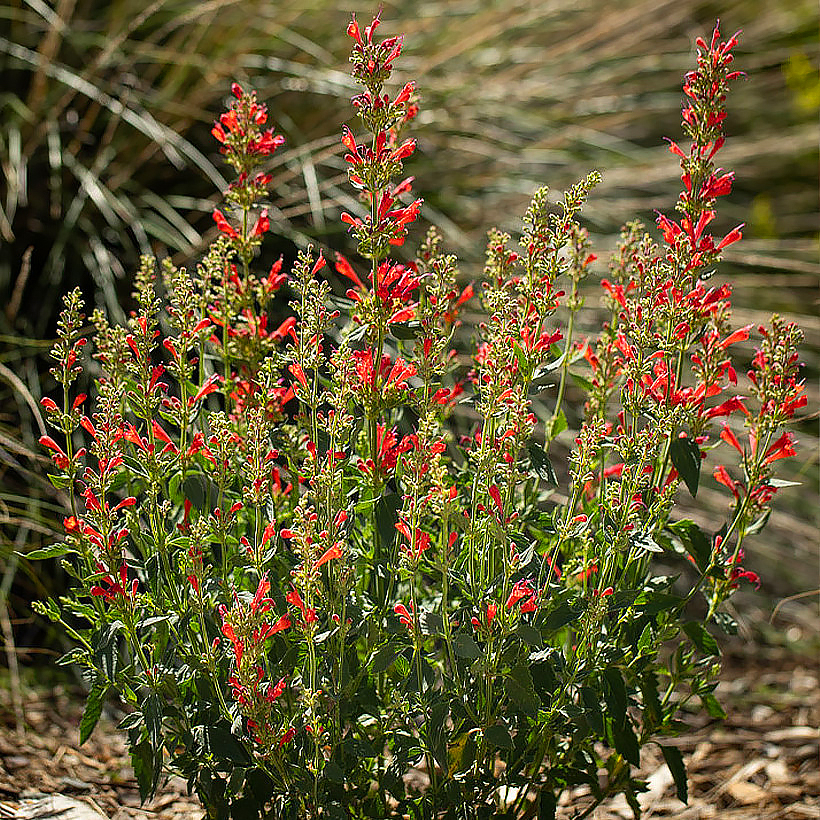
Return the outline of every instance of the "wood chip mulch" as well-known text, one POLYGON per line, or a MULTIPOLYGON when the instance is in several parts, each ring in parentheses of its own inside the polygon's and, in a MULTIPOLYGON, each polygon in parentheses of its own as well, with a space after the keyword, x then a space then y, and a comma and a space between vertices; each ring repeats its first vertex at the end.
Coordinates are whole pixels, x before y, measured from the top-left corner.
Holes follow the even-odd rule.
MULTIPOLYGON (((642 750, 641 776, 648 780, 649 791, 641 796, 645 820, 672 818, 679 820, 800 820, 820 817, 820 762, 818 742, 820 719, 820 671, 816 657, 751 646, 727 657, 717 696, 730 716, 724 722, 697 723, 699 716, 691 716, 692 731, 669 741, 682 749, 689 774, 689 805, 676 800, 674 784, 658 748, 651 744, 642 750)), ((81 706, 60 686, 47 691, 25 693, 26 732, 16 732, 13 713, 6 697, 0 698, 0 818, 17 818, 24 802, 45 795, 63 794, 81 800, 113 820, 197 820, 204 815, 196 799, 186 794, 185 783, 175 778, 164 785, 155 799, 142 806, 125 746, 111 716, 105 716, 93 735, 82 747, 78 747, 78 725, 81 706)), ((580 789, 562 796, 558 818, 569 820, 588 806, 591 798, 580 789)), ((594 810, 592 820, 618 820, 633 817, 624 800, 615 799, 594 810)))

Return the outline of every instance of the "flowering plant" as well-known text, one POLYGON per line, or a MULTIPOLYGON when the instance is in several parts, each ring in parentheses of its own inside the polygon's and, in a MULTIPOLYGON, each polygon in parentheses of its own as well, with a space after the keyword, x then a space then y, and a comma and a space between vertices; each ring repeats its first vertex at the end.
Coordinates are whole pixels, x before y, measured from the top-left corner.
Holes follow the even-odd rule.
POLYGON ((146 258, 136 278, 136 309, 125 328, 92 314, 98 376, 93 397, 75 393, 86 339, 79 293, 68 294, 53 355, 64 398, 42 402, 62 442, 43 436, 57 469, 51 479, 71 500, 64 541, 28 557, 61 557, 77 583, 67 597, 39 605, 77 641, 63 661, 81 665, 92 687, 79 733, 88 738, 108 697, 116 694, 128 707, 122 722, 143 796, 155 791, 165 768, 185 776, 212 817, 555 817, 557 797, 570 785, 588 784, 590 798, 577 812, 585 817, 605 798, 622 792, 638 816, 642 783, 632 775, 644 743, 659 743, 683 801, 687 780, 680 751, 663 740, 678 731, 679 708, 696 698, 713 717, 723 713, 713 693, 720 652, 709 625, 734 628, 722 605, 742 581, 759 582, 742 564, 746 538, 765 526, 777 460, 795 453, 793 437, 781 429, 805 403, 795 350, 799 331, 774 317, 748 370, 752 397, 738 396, 730 349, 753 331, 731 328, 730 286, 706 284, 724 248, 741 238, 740 226, 717 238, 710 233, 717 200, 731 191, 733 176, 713 164, 721 146, 734 38, 698 40, 697 68, 685 77, 683 123, 689 146, 671 142, 684 182, 675 217, 658 215, 658 243, 636 222, 627 225, 603 286, 608 317, 596 338, 576 339, 581 284, 595 259, 577 216, 599 176, 593 172, 551 205, 547 188, 535 192, 519 240, 491 231, 481 286, 459 286, 457 264, 432 228, 410 264, 390 258, 422 211, 402 168, 417 146, 401 134, 417 111, 414 83, 386 91, 403 40, 375 38, 378 16, 365 29, 351 21, 353 75, 363 88, 353 101, 367 139, 342 130, 349 179, 362 201, 360 214, 343 214, 364 264, 334 256, 336 271, 352 285, 342 299, 321 276, 327 258, 307 248, 287 271, 281 259, 263 276, 253 266, 268 226, 265 162, 281 143, 254 93, 240 87, 212 130, 236 176, 213 216, 219 235, 194 273, 146 258), (725 525, 715 534, 673 514, 678 493, 696 495, 706 459, 731 495, 725 525), (467 302, 482 310, 469 359, 455 351, 465 338, 459 312, 467 302), (284 287, 294 314, 274 328, 268 309, 284 287), (547 452, 558 436, 575 441, 566 466, 554 466, 547 452), (563 409, 571 380, 587 392, 582 414, 563 409), (569 417, 583 415, 573 437, 569 417))

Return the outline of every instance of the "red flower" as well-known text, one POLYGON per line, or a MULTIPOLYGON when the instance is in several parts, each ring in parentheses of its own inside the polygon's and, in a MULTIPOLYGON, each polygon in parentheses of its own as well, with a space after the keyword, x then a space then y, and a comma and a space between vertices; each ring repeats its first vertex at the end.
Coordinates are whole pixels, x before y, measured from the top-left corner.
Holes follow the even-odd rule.
POLYGON ((394 611, 399 618, 400 622, 406 626, 411 632, 414 627, 414 622, 412 613, 414 613, 414 607, 412 602, 410 603, 410 612, 405 605, 401 603, 396 604, 394 607, 394 611))
POLYGON ((224 215, 219 209, 214 209, 212 216, 219 230, 229 238, 233 239, 238 238, 239 234, 233 227, 231 227, 224 215))
POLYGON ((307 607, 298 591, 294 587, 286 596, 287 602, 295 606, 301 611, 303 620, 305 624, 311 624, 317 621, 317 618, 315 609, 307 607))

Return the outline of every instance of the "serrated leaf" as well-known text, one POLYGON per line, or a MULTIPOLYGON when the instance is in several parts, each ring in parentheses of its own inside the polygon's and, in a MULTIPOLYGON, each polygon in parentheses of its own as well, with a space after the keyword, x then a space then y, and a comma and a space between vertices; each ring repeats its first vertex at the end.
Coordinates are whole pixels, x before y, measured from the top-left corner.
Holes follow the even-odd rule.
POLYGON ((67 476, 49 474, 47 477, 51 484, 57 489, 67 489, 71 487, 73 482, 71 478, 67 476))
POLYGON ((683 625, 683 630, 697 648, 706 655, 715 656, 719 655, 720 651, 717 643, 715 639, 701 623, 696 621, 689 621, 683 625))
POLYGON ((585 608, 585 603, 579 599, 571 603, 562 602, 554 609, 549 612, 544 619, 543 628, 547 631, 554 631, 563 627, 579 619, 585 608))
POLYGON ((396 533, 395 525, 398 519, 397 513, 401 505, 401 497, 394 493, 388 493, 379 497, 376 502, 375 511, 376 522, 383 550, 387 550, 392 546, 396 533))
POLYGON ((182 486, 183 494, 197 511, 202 512, 210 508, 209 503, 209 496, 212 483, 205 475, 194 473, 186 476, 182 486))
POLYGON ((553 792, 545 788, 541 793, 538 805, 538 809, 537 820, 555 820, 557 808, 557 801, 553 792))
POLYGON ((569 372, 570 377, 577 386, 587 393, 591 392, 593 385, 591 381, 580 375, 573 372, 569 372))
POLYGON ((676 747, 670 747, 660 746, 665 761, 673 777, 676 787, 676 794, 679 800, 684 803, 688 803, 688 788, 686 770, 681 751, 676 747))
POLYGON ((600 737, 604 736, 605 730, 603 715, 600 702, 598 695, 592 688, 584 686, 580 691, 581 698, 584 708, 584 713, 588 723, 596 734, 600 737))
POLYGON ((542 647, 543 643, 540 632, 532 626, 522 622, 517 626, 516 633, 519 637, 527 646, 538 649, 542 647))
POLYGON ((99 720, 106 695, 109 687, 106 680, 101 678, 97 678, 92 686, 88 696, 82 718, 79 725, 80 745, 84 744, 86 740, 90 737, 99 720))
POLYGON ((142 803, 154 793, 158 779, 159 767, 155 765, 155 757, 148 742, 143 741, 130 749, 132 764, 138 784, 142 803))
POLYGON ((701 466, 701 453, 698 444, 692 439, 688 437, 681 437, 673 440, 670 446, 670 454, 673 465, 685 483, 691 495, 696 496, 699 482, 701 466))
POLYGON ((564 411, 560 410, 557 415, 548 422, 546 426, 548 433, 547 437, 550 441, 556 438, 559 434, 568 429, 568 423, 564 411))
POLYGON ((456 633, 452 638, 453 651, 458 656, 470 660, 474 660, 481 656, 481 649, 472 637, 465 633, 456 633))
POLYGON ((620 672, 616 667, 609 667, 603 672, 604 688, 604 695, 607 705, 607 711, 610 717, 615 721, 621 723, 625 722, 626 718, 627 702, 627 695, 625 685, 620 672))
POLYGON ((518 365, 519 371, 522 373, 527 374, 529 369, 529 364, 527 355, 518 343, 519 342, 513 341, 513 349, 518 365))
POLYGON ((618 725, 615 720, 611 721, 610 725, 614 747, 628 762, 637 767, 640 766, 640 749, 638 741, 629 718, 626 715, 624 721, 618 725))

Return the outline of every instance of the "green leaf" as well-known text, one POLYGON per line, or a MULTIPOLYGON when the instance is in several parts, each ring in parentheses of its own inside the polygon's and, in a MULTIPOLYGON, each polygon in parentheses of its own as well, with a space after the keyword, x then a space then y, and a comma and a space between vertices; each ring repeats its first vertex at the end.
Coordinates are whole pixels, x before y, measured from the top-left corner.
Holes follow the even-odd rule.
POLYGON ((453 651, 458 656, 470 660, 474 660, 480 657, 481 653, 481 649, 472 637, 466 633, 457 633, 452 637, 453 651))
POLYGON ((579 619, 585 608, 584 601, 577 599, 571 603, 567 602, 561 603, 546 615, 543 626, 546 631, 555 631, 579 619))
POLYGON ((383 550, 389 550, 393 543, 396 533, 395 525, 398 519, 397 514, 401 504, 401 498, 398 494, 392 493, 387 493, 377 498, 375 509, 376 522, 383 550))
POLYGON ((541 702, 534 690, 533 682, 528 668, 522 664, 512 669, 509 675, 505 677, 505 687, 507 694, 510 699, 520 711, 533 716, 537 714, 541 702))
POLYGON ((717 656, 721 653, 715 639, 706 629, 702 623, 695 621, 689 621, 683 625, 683 630, 697 648, 706 655, 717 656))
POLYGON ((513 742, 509 730, 504 726, 500 724, 495 724, 487 728, 485 735, 485 742, 492 748, 501 748, 513 750, 513 742))
POLYGON ((633 730, 631 721, 626 715, 623 722, 619 724, 614 720, 610 721, 610 726, 612 737, 614 747, 628 762, 635 766, 640 766, 640 749, 638 740, 633 730))
POLYGON ((673 777, 676 787, 676 793, 679 800, 684 803, 688 803, 688 788, 686 770, 681 751, 676 747, 670 747, 660 746, 665 761, 673 777))
POLYGON ((76 550, 66 543, 56 543, 25 553, 14 553, 19 556, 34 561, 44 560, 51 558, 60 557, 67 554, 77 554, 76 550))
POLYGON ((688 437, 673 439, 670 448, 670 454, 673 465, 685 483, 691 495, 695 498, 699 482, 701 466, 701 453, 698 444, 692 439, 688 437))
POLYGON ((557 804, 556 798, 553 792, 545 788, 541 793, 539 800, 538 809, 537 820, 555 820, 556 816, 557 804))
POLYGON ((80 740, 82 746, 91 735, 100 717, 105 698, 109 688, 108 683, 104 678, 97 678, 91 688, 79 726, 80 740))
POLYGON ((377 674, 385 671, 392 666, 401 651, 400 647, 392 643, 388 643, 381 647, 376 653, 373 658, 371 666, 371 673, 377 674))
POLYGON ((516 629, 516 634, 527 646, 538 649, 542 647, 543 643, 540 632, 528 624, 521 622, 516 629))
POLYGON ((766 508, 764 512, 750 525, 745 529, 745 535, 755 535, 762 531, 768 522, 771 512, 771 508, 766 508))
POLYGON ((593 389, 593 385, 591 381, 580 375, 573 372, 569 372, 570 377, 576 385, 585 392, 588 393, 593 389))
POLYGON ((702 573, 708 567, 711 556, 711 547, 708 539, 695 522, 685 519, 672 524, 668 527, 681 541, 684 547, 694 559, 697 567, 702 573))
POLYGON ((516 341, 513 341, 513 348, 517 361, 520 372, 526 376, 529 372, 529 361, 526 353, 516 341))
POLYGON ((332 783, 338 784, 344 782, 345 775, 341 767, 335 761, 328 761, 324 766, 322 773, 325 779, 332 783))
POLYGON ((437 613, 426 611, 422 611, 419 615, 419 623, 421 634, 426 635, 443 635, 443 621, 442 616, 437 613))
POLYGON ((584 686, 580 691, 581 699, 584 706, 585 716, 590 726, 599 737, 605 737, 605 729, 603 715, 600 702, 598 695, 592 688, 584 686))
POLYGON ((155 790, 159 775, 160 766, 156 765, 156 759, 148 741, 143 741, 130 749, 132 764, 139 788, 141 798, 143 802, 149 798, 155 790))
POLYGON ((223 725, 207 726, 203 728, 203 736, 204 744, 209 752, 217 759, 245 766, 252 764, 253 760, 244 745, 230 732, 226 721, 223 725))
POLYGON ((259 816, 259 808, 254 799, 249 795, 233 799, 230 804, 230 814, 231 820, 256 820, 259 816))
POLYGON ((649 552, 662 553, 663 549, 656 542, 650 533, 646 532, 633 533, 629 539, 631 545, 649 552))
POLYGON ((700 696, 701 701, 708 714, 713 718, 722 720, 726 719, 727 715, 725 711, 713 694, 709 693, 700 696))
POLYGON ((603 672, 604 690, 604 694, 607 705, 607 711, 610 717, 615 721, 622 724, 626 721, 627 699, 626 688, 621 674, 617 668, 613 667, 609 667, 603 672))
POLYGON ((191 503, 196 510, 202 512, 210 509, 210 504, 211 498, 217 498, 216 486, 209 478, 201 474, 194 473, 187 475, 182 487, 184 495, 191 503))
POLYGON ((400 340, 411 340, 416 337, 421 326, 419 322, 415 321, 404 324, 391 324, 389 328, 391 335, 400 340))
POLYGON ((115 679, 118 663, 118 633, 123 629, 124 625, 121 621, 117 620, 109 624, 102 625, 93 633, 91 642, 95 662, 103 671, 109 680, 115 679))
POLYGON ((560 410, 557 415, 548 422, 546 428, 548 432, 548 440, 553 440, 562 432, 568 428, 568 423, 564 411, 560 410))
POLYGON ((49 474, 47 477, 52 485, 57 489, 67 489, 71 487, 73 483, 72 477, 66 476, 49 474))
POLYGON ((162 742, 162 712, 159 697, 156 692, 151 692, 145 700, 142 710, 146 727, 148 731, 148 738, 152 748, 155 752, 160 750, 162 742))
POLYGON ((527 449, 533 470, 541 479, 554 486, 558 486, 558 481, 549 457, 541 445, 534 440, 530 440, 527 444, 527 449))

